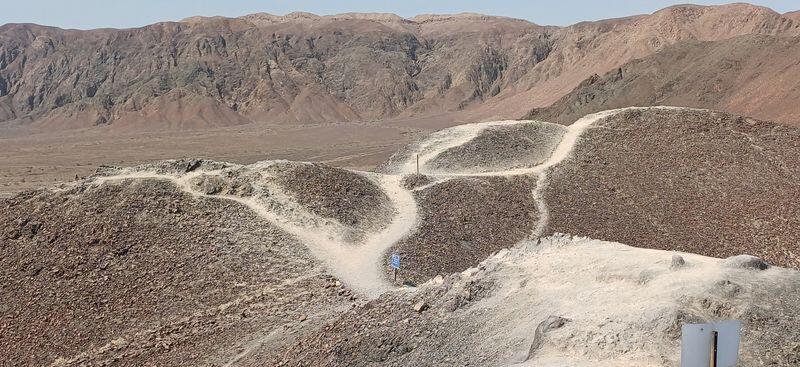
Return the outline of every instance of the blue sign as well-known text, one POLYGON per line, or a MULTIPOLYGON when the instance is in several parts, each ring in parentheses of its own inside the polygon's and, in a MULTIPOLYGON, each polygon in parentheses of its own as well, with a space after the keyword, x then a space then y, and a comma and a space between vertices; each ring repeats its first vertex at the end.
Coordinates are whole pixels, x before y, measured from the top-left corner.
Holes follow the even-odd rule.
POLYGON ((391 264, 392 268, 400 270, 400 255, 397 253, 393 253, 391 259, 391 264))

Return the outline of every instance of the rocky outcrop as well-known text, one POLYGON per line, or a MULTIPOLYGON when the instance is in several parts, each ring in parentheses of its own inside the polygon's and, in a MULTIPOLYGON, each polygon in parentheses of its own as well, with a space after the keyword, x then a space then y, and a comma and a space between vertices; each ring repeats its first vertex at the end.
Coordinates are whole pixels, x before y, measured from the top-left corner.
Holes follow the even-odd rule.
POLYGON ((537 119, 568 124, 589 113, 620 107, 666 105, 716 109, 788 124, 800 124, 800 111, 793 101, 800 99, 800 91, 793 76, 800 73, 800 66, 795 62, 800 55, 800 37, 776 37, 751 35, 715 42, 685 42, 670 47, 644 58, 631 61, 601 76, 596 74, 584 80, 573 90, 550 106, 534 109, 524 116, 529 119, 537 119))

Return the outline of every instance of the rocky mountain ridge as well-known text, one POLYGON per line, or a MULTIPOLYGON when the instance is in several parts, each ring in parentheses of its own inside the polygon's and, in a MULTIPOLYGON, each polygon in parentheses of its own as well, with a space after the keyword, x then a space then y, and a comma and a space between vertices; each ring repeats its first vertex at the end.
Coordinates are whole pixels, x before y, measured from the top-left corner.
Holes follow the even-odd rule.
POLYGON ((447 15, 421 15, 407 20, 392 14, 367 14, 353 13, 327 16, 299 13, 277 16, 261 13, 236 18, 194 17, 178 22, 165 22, 134 29, 67 30, 30 24, 7 24, 0 27, 0 124, 54 130, 100 126, 138 130, 191 129, 261 122, 297 123, 370 120, 432 115, 477 119, 518 118, 533 107, 548 106, 592 74, 602 74, 636 58, 644 57, 673 44, 686 41, 719 41, 743 35, 787 36, 800 34, 800 22, 766 8, 743 4, 716 6, 674 6, 649 15, 574 24, 567 27, 546 27, 517 19, 471 14, 447 15))
POLYGON ((685 42, 668 47, 647 57, 633 60, 603 75, 595 74, 583 81, 573 90, 550 106, 532 109, 525 117, 568 124, 587 114, 611 108, 634 106, 671 105, 720 110, 790 124, 800 124, 800 110, 787 101, 794 101, 800 98, 800 86, 794 76, 800 74, 800 65, 796 61, 800 51, 800 37, 775 37, 759 35, 747 35, 716 42, 685 42))

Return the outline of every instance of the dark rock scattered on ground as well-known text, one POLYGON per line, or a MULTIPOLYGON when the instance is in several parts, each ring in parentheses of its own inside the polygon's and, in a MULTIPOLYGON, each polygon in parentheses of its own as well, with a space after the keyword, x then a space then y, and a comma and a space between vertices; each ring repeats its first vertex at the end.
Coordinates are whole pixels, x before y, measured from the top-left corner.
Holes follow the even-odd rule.
POLYGON ((451 172, 457 172, 464 171, 472 173, 497 171, 536 166, 547 159, 560 141, 566 129, 560 125, 533 121, 516 124, 492 126, 480 132, 475 138, 464 144, 446 150, 428 162, 426 166, 436 170, 451 172))
POLYGON ((294 321, 302 314, 314 322, 303 321, 304 331, 319 326, 320 320, 351 306, 351 294, 332 286, 335 281, 302 246, 243 206, 224 199, 193 198, 177 189, 173 184, 162 180, 125 180, 92 187, 80 186, 61 192, 26 192, 0 202, 0 253, 0 355, 17 365, 96 365, 137 366, 147 364, 167 366, 188 365, 221 365, 240 352, 249 341, 273 334, 256 349, 270 350, 295 338, 300 330, 294 321))
POLYGON ((402 255, 402 266, 399 279, 422 283, 437 275, 445 275, 463 270, 476 264, 492 253, 509 246, 527 237, 537 222, 536 206, 532 196, 535 178, 520 176, 508 178, 496 177, 451 179, 414 193, 420 208, 420 224, 416 231, 393 247, 387 254, 386 264, 390 253, 397 252, 402 255))
POLYGON ((689 252, 722 258, 747 253, 763 258, 766 262, 780 266, 800 268, 800 206, 796 203, 800 194, 800 129, 711 111, 672 109, 635 109, 619 113, 596 123, 584 133, 572 156, 552 170, 543 195, 550 210, 548 233, 558 232, 589 236, 644 247, 689 252))
POLYGON ((343 169, 315 163, 297 163, 288 162, 277 164, 269 169, 275 173, 275 181, 292 196, 291 197, 314 213, 323 217, 335 219, 346 225, 357 226, 363 222, 376 221, 386 224, 393 216, 393 209, 389 198, 376 183, 356 173, 343 169))

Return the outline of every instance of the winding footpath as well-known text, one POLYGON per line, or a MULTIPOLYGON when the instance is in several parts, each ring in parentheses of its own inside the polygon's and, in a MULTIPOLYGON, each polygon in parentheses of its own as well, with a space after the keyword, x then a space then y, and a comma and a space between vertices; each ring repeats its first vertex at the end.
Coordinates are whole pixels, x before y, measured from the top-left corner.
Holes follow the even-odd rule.
MULTIPOLYGON (((435 177, 436 181, 425 186, 425 188, 450 179, 460 177, 508 177, 522 175, 536 175, 537 179, 532 194, 536 204, 539 219, 529 238, 540 238, 547 227, 549 220, 549 209, 543 197, 543 189, 547 184, 547 180, 550 169, 570 157, 583 133, 595 122, 631 108, 609 110, 587 115, 568 126, 560 141, 550 154, 549 158, 535 166, 496 171, 468 173, 458 172, 442 172, 438 170, 427 173, 425 164, 448 149, 465 144, 476 137, 484 130, 490 127, 500 125, 509 122, 485 123, 464 125, 455 127, 456 132, 450 134, 445 130, 435 133, 427 140, 419 144, 420 173, 435 177)), ((416 163, 410 156, 407 161, 400 165, 400 173, 409 174, 416 172, 416 163)), ((525 123, 525 121, 518 121, 515 123, 525 123)))
POLYGON ((339 224, 306 211, 285 197, 280 203, 275 203, 276 190, 270 190, 269 199, 259 195, 244 197, 232 195, 206 194, 195 189, 192 184, 192 180, 202 175, 209 176, 219 175, 221 171, 205 171, 201 170, 181 175, 163 174, 145 171, 125 173, 95 179, 100 183, 108 181, 117 181, 129 179, 147 179, 166 180, 173 183, 181 190, 195 197, 230 200, 242 204, 279 229, 289 234, 305 245, 313 255, 325 265, 331 273, 355 291, 369 298, 375 298, 393 287, 384 274, 385 265, 382 260, 385 253, 391 246, 413 231, 417 223, 417 207, 412 193, 404 188, 401 183, 402 176, 361 172, 378 184, 390 199, 396 215, 385 228, 374 233, 370 233, 357 243, 350 243, 345 240, 346 235, 339 224), (292 211, 275 210, 291 205, 292 211))
MULTIPOLYGON (((467 143, 479 135, 485 129, 493 126, 526 123, 525 121, 502 121, 463 125, 432 134, 430 138, 418 144, 415 150, 397 165, 395 174, 386 174, 352 171, 369 179, 381 188, 390 200, 395 213, 390 223, 382 229, 365 235, 363 239, 355 243, 346 240, 347 236, 344 226, 333 220, 320 217, 307 211, 275 187, 269 187, 269 193, 264 195, 258 193, 249 197, 203 193, 192 186, 192 181, 201 175, 212 176, 221 174, 224 170, 208 171, 201 170, 185 174, 162 174, 150 171, 124 171, 117 175, 95 178, 98 183, 131 179, 150 179, 167 180, 173 183, 181 190, 193 196, 229 200, 242 204, 270 223, 303 243, 316 258, 322 262, 331 273, 355 291, 369 298, 375 298, 394 287, 386 277, 386 265, 383 260, 386 253, 392 246, 413 232, 418 224, 418 208, 412 192, 456 177, 473 176, 494 176, 507 177, 521 175, 536 175, 537 179, 532 194, 536 203, 539 219, 530 237, 537 238, 542 235, 549 222, 549 209, 543 197, 543 189, 547 184, 547 177, 551 168, 559 164, 571 155, 584 132, 595 122, 625 109, 606 111, 588 115, 569 126, 548 158, 540 164, 529 167, 480 173, 425 172, 425 164, 447 150, 467 143), (402 186, 402 177, 416 171, 416 157, 419 153, 421 173, 433 177, 435 181, 421 188, 409 190, 402 186)), ((261 162, 248 166, 258 170, 269 166, 271 162, 261 162)))

